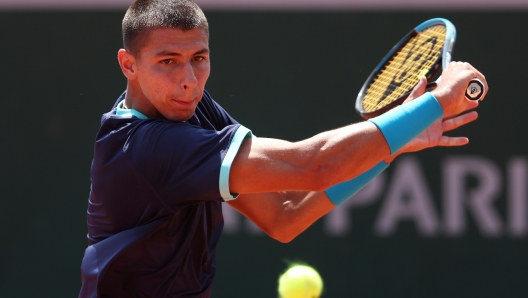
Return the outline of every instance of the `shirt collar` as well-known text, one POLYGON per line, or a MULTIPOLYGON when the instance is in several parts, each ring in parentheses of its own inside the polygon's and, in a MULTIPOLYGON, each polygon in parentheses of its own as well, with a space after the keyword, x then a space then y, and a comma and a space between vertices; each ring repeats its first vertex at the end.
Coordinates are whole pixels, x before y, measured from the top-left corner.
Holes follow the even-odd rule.
POLYGON ((148 117, 136 110, 132 109, 128 109, 124 108, 124 100, 123 100, 117 105, 116 110, 116 115, 120 116, 129 117, 134 116, 140 119, 144 119, 142 120, 148 119, 148 117))

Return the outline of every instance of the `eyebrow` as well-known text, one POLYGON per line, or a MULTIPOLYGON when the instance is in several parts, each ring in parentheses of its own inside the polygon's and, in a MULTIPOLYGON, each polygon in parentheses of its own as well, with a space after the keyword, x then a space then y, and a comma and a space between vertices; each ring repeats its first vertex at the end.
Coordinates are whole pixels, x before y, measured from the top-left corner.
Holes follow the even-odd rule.
MULTIPOLYGON (((165 50, 162 51, 157 53, 156 56, 182 56, 182 54, 181 53, 165 50)), ((204 54, 209 53, 209 50, 205 48, 203 49, 198 51, 193 54, 194 55, 204 54)))

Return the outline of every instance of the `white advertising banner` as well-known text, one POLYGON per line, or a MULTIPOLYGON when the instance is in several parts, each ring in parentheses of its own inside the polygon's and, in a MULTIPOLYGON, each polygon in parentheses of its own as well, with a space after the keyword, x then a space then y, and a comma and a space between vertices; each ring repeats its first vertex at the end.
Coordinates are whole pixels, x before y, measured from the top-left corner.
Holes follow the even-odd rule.
MULTIPOLYGON (((444 0, 440 1, 426 0, 195 0, 204 10, 289 10, 293 11, 312 10, 328 10, 332 11, 339 10, 396 10, 400 9, 409 10, 429 10, 433 9, 468 10, 518 9, 528 9, 528 0, 444 0)), ((0 9, 5 10, 64 9, 125 9, 134 1, 128 0, 0 0, 0 9)))

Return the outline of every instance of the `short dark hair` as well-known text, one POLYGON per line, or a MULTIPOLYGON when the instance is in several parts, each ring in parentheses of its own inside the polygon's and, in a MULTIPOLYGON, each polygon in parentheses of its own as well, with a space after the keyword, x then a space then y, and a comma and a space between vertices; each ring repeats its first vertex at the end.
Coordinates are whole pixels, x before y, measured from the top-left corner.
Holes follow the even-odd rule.
POLYGON ((191 0, 136 0, 128 9, 123 19, 122 26, 123 41, 125 49, 133 54, 137 54, 146 41, 150 30, 164 28, 173 28, 185 31, 198 28, 204 29, 207 35, 209 33, 208 22, 203 12, 197 4, 191 0))

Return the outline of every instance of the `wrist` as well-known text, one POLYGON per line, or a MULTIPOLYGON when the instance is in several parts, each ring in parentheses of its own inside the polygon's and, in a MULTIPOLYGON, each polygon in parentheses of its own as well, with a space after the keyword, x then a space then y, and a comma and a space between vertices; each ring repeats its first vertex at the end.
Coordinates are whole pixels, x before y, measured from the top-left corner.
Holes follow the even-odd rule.
POLYGON ((396 152, 395 154, 391 155, 383 160, 386 164, 388 164, 392 163, 393 160, 402 153, 403 153, 401 149, 400 151, 396 152))
POLYGON ((437 120, 442 118, 444 114, 443 110, 437 99, 431 93, 427 92, 418 98, 397 107, 379 116, 368 120, 376 125, 385 138, 390 149, 391 155, 395 154, 399 151, 413 139, 426 129, 437 120))
POLYGON ((386 169, 389 165, 387 162, 381 161, 371 169, 363 173, 357 177, 351 180, 344 182, 338 184, 331 187, 325 191, 326 195, 333 205, 337 206, 350 198, 367 184, 375 177, 386 169))
POLYGON ((431 95, 437 100, 445 114, 449 107, 448 101, 445 99, 447 98, 445 92, 442 92, 444 91, 437 89, 433 89, 435 90, 430 91, 431 95))

